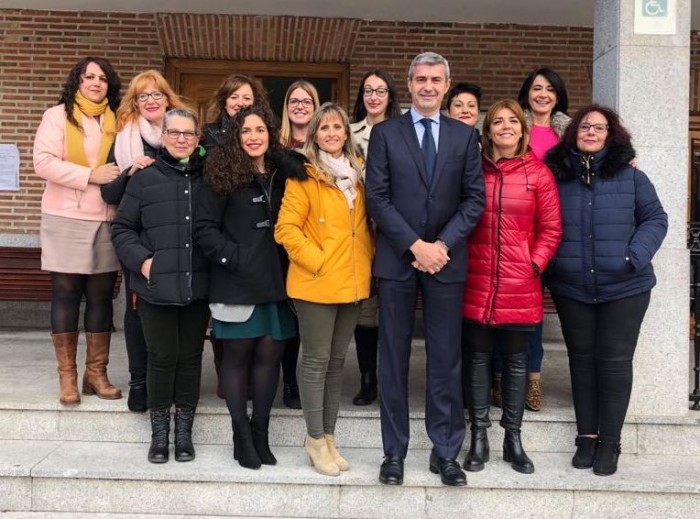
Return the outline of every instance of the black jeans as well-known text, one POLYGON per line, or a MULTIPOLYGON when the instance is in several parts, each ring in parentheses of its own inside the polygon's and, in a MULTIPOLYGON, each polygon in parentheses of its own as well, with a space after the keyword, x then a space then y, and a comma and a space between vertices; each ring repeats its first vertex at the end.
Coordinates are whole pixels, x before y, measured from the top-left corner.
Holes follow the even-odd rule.
POLYGON ((602 441, 618 442, 628 407, 633 382, 633 358, 642 322, 650 301, 650 291, 642 294, 610 302, 595 304, 587 304, 553 293, 553 299, 559 316, 568 353, 573 397, 578 431, 579 435, 598 435, 602 441))
POLYGON ((138 381, 145 380, 147 369, 147 348, 138 311, 134 308, 133 295, 130 285, 130 272, 122 264, 123 279, 125 291, 126 304, 126 308, 124 316, 124 332, 128 361, 128 367, 132 381, 138 381))
POLYGON ((209 310, 207 301, 197 301, 185 306, 163 305, 153 305, 139 298, 137 307, 148 349, 147 387, 148 393, 148 405, 150 409, 169 408, 173 403, 177 407, 196 407, 199 399, 203 345, 209 318, 209 310))

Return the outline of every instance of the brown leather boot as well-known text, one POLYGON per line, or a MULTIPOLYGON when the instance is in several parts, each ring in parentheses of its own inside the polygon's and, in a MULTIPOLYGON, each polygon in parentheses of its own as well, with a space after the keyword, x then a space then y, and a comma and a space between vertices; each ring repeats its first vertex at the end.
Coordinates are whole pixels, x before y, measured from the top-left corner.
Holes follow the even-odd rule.
POLYGON ((51 334, 58 365, 57 370, 59 375, 60 395, 60 402, 65 405, 74 405, 80 403, 80 397, 77 380, 78 376, 76 362, 77 347, 79 332, 72 332, 56 334, 51 334))
POLYGON ((111 332, 89 333, 86 333, 87 350, 86 357, 86 370, 83 379, 83 384, 82 391, 84 395, 90 395, 97 394, 98 397, 104 399, 119 399, 122 397, 121 390, 111 384, 107 377, 107 373, 106 369, 109 359, 109 355, 111 336, 111 332))

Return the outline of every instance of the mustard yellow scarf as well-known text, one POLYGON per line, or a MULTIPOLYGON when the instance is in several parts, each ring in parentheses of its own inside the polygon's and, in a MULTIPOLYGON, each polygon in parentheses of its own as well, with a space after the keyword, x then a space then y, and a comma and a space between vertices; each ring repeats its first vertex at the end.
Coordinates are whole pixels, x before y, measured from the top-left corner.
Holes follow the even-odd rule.
POLYGON ((89 167, 96 167, 105 164, 116 135, 116 120, 114 112, 110 109, 106 98, 100 103, 91 102, 78 91, 76 93, 73 114, 78 126, 66 120, 67 161, 89 167), (80 123, 83 114, 93 117, 103 115, 102 126, 102 135, 97 164, 89 164, 86 157, 84 147, 84 133, 80 123))

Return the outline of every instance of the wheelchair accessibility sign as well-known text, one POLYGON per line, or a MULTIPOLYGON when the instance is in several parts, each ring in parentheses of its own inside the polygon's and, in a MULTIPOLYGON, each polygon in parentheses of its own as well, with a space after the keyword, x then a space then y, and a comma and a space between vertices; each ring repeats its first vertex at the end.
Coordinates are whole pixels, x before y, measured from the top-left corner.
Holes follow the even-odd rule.
POLYGON ((634 27, 635 34, 648 34, 669 35, 676 34, 677 30, 676 25, 676 0, 635 0, 634 27))

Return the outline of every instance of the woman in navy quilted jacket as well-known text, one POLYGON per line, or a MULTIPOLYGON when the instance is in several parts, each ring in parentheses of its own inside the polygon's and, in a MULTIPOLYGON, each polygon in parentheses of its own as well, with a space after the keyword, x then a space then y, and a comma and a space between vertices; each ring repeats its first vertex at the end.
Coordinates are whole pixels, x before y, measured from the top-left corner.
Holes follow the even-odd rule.
POLYGON ((576 439, 577 450, 572 460, 573 467, 584 469, 592 467, 596 475, 610 475, 616 472, 620 448, 620 436, 631 393, 633 373, 632 363, 641 324, 649 303, 651 290, 656 281, 651 261, 667 233, 667 216, 649 178, 632 164, 635 155, 630 136, 613 109, 595 105, 582 109, 575 115, 562 140, 548 155, 547 161, 557 180, 562 210, 563 238, 555 258, 550 265, 547 281, 558 312, 568 353, 578 435, 576 439))

